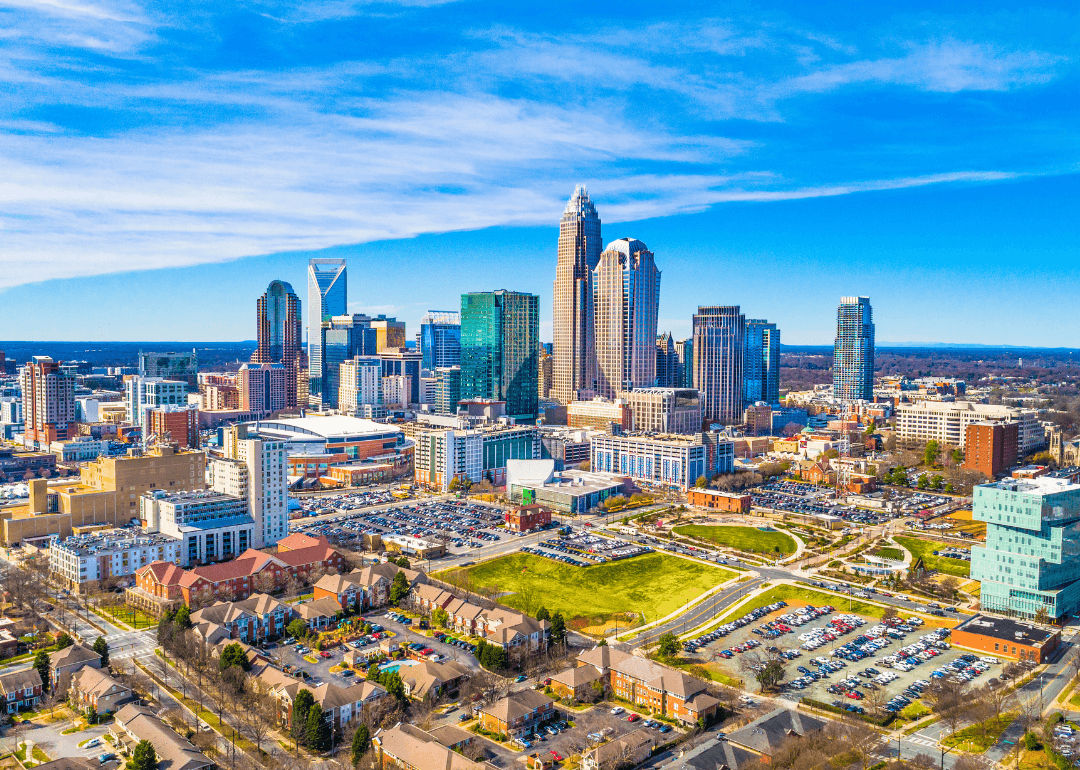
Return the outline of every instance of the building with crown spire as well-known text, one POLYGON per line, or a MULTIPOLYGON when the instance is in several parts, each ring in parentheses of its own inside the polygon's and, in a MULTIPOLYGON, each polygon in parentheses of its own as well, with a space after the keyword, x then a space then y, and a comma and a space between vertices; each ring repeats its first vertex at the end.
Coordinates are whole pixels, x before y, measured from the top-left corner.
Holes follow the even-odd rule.
POLYGON ((591 391, 595 388, 596 371, 594 345, 591 279, 593 271, 599 262, 602 247, 600 218, 584 186, 578 185, 567 204, 561 219, 553 297, 553 386, 551 396, 565 403, 573 400, 583 391, 591 391))
POLYGON ((269 285, 266 291, 257 301, 257 348, 251 359, 251 363, 264 364, 281 363, 285 370, 286 387, 285 408, 291 408, 307 403, 307 381, 306 362, 302 345, 302 327, 301 302, 289 283, 274 279, 269 285))

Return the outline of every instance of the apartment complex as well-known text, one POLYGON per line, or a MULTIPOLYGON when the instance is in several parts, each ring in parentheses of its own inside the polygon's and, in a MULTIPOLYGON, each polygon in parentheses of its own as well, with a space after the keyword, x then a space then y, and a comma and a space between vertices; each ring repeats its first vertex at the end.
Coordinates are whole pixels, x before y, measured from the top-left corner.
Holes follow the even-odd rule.
POLYGON ((486 479, 496 486, 505 485, 507 461, 511 459, 533 459, 541 457, 540 432, 536 426, 493 426, 473 429, 422 429, 415 435, 414 464, 416 483, 446 492, 455 478, 478 483, 486 479))
POLYGON ((254 542, 255 523, 249 513, 246 499, 210 490, 199 490, 169 493, 161 490, 153 490, 141 496, 140 518, 147 532, 160 533, 179 542, 180 551, 177 563, 183 566, 212 562, 233 558, 247 550, 254 542))
POLYGON ((195 449, 199 447, 199 410, 194 407, 174 405, 150 409, 145 412, 146 422, 144 429, 146 435, 155 437, 160 441, 175 443, 180 447, 195 449))
POLYGON ((149 435, 145 428, 147 423, 146 414, 149 410, 167 407, 187 407, 187 381, 165 379, 157 377, 130 376, 125 381, 125 402, 127 413, 127 420, 131 425, 144 428, 143 436, 149 435))
POLYGON ((837 309, 837 330, 834 345, 833 374, 833 397, 842 401, 873 400, 873 377, 875 362, 875 330, 869 297, 843 297, 837 309))
POLYGON ((1017 423, 1017 452, 1019 456, 1028 454, 1044 446, 1046 442, 1045 430, 1039 421, 1037 411, 1004 405, 981 404, 968 401, 940 401, 922 400, 910 404, 904 403, 897 405, 895 412, 897 437, 901 441, 924 443, 933 440, 963 449, 967 446, 967 425, 989 421, 1017 423))
POLYGON ((734 472, 734 442, 713 433, 703 433, 692 436, 672 435, 597 435, 592 438, 590 459, 592 471, 627 476, 640 483, 686 489, 693 485, 699 477, 710 478, 718 474, 734 472))
POLYGON ((355 356, 339 364, 339 371, 337 395, 337 409, 344 414, 371 419, 382 416, 385 412, 383 405, 383 391, 382 360, 376 356, 355 356))
POLYGON ((62 370, 60 364, 47 356, 34 356, 32 362, 23 367, 20 378, 24 427, 24 444, 34 447, 46 448, 54 441, 72 438, 75 430, 75 401, 74 394, 75 378, 73 374, 62 370))
POLYGON ((245 412, 260 415, 268 415, 282 410, 286 407, 287 393, 287 372, 281 363, 245 364, 241 366, 236 376, 237 408, 245 412))
POLYGON ((526 293, 500 290, 492 292, 467 293, 461 296, 461 399, 481 398, 505 401, 507 414, 518 417, 535 416, 538 412, 538 393, 539 323, 538 296, 526 293))
POLYGON ((993 483, 976 486, 973 492, 973 519, 987 523, 986 542, 971 548, 971 578, 981 581, 981 608, 995 612, 1030 617, 1044 609, 1054 619, 1080 611, 1080 534, 1080 485, 1063 478, 1043 476, 1030 479, 1006 479, 993 483))
POLYGON ((1018 430, 1018 422, 979 422, 967 424, 965 432, 965 456, 962 464, 964 468, 978 471, 992 479, 1002 474, 1017 462, 1018 430))
POLYGON ((119 529, 107 529, 55 539, 49 545, 48 553, 50 572, 67 587, 75 591, 94 590, 105 580, 131 577, 140 568, 154 561, 181 561, 180 541, 160 534, 146 533, 137 527, 119 529))
POLYGON ((550 639, 550 623, 545 620, 538 620, 520 612, 500 607, 486 608, 460 598, 453 593, 436 585, 424 584, 414 587, 409 599, 413 606, 421 612, 429 613, 437 609, 445 610, 448 616, 448 625, 459 633, 485 638, 488 643, 498 645, 509 652, 522 651, 542 651, 547 649, 550 639))
POLYGON ((639 432, 673 434, 693 434, 702 432, 702 401, 700 392, 692 388, 672 388, 650 387, 620 393, 619 398, 624 401, 630 413, 630 424, 622 423, 630 429, 639 432))
POLYGON ((745 319, 738 306, 703 306, 698 308, 693 318, 693 387, 701 392, 703 418, 706 423, 737 424, 742 418, 744 391, 743 367, 745 339, 745 319))
POLYGON ((439 367, 434 370, 435 383, 434 400, 434 410, 437 415, 452 416, 456 413, 458 404, 462 399, 461 369, 459 365, 450 367, 439 367))

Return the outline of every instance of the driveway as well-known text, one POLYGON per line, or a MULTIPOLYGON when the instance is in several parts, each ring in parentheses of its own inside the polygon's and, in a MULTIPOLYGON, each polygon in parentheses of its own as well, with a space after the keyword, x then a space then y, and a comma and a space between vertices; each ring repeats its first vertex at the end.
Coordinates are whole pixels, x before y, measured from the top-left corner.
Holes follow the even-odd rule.
POLYGON ((21 733, 20 740, 31 740, 53 759, 64 757, 96 757, 102 753, 114 751, 111 745, 104 742, 93 749, 80 748, 77 744, 95 737, 99 738, 107 732, 108 725, 96 725, 78 732, 66 735, 61 732, 72 726, 72 721, 70 719, 43 725, 33 723, 29 729, 21 733))

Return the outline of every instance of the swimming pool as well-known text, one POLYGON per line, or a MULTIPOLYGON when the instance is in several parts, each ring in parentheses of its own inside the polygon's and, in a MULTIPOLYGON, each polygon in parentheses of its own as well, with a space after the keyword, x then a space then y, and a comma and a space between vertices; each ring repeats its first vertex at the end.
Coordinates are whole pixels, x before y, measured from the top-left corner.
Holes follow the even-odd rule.
POLYGON ((398 672, 399 668, 403 666, 412 666, 417 665, 417 661, 394 661, 396 662, 387 663, 380 666, 378 670, 383 671, 398 672))

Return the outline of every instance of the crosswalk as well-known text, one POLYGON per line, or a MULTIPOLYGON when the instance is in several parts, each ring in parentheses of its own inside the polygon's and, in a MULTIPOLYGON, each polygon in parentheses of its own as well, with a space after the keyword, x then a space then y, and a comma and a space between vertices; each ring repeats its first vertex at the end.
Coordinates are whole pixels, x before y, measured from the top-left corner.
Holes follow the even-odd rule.
POLYGON ((938 749, 938 742, 918 735, 912 735, 907 738, 908 742, 924 747, 938 749))

